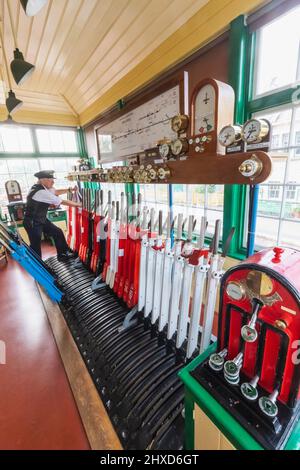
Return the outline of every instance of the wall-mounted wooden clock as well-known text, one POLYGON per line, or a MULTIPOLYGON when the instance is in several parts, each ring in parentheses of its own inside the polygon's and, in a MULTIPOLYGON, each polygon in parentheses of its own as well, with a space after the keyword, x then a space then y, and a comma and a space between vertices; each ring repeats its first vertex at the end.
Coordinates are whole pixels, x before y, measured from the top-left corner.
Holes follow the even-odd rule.
POLYGON ((234 92, 231 86, 219 81, 209 78, 200 82, 193 91, 191 97, 191 116, 188 133, 189 150, 187 155, 194 155, 224 153, 224 148, 218 143, 218 136, 219 132, 224 126, 232 123, 234 115, 234 92))

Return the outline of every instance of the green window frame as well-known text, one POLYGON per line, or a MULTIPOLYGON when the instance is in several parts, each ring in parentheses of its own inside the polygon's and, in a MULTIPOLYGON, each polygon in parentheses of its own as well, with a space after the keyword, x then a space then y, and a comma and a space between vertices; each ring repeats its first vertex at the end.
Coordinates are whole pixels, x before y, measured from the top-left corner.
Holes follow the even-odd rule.
MULTIPOLYGON (((242 124, 254 114, 263 111, 285 105, 291 105, 296 92, 300 97, 300 85, 275 91, 267 95, 255 98, 253 90, 254 84, 254 71, 256 52, 257 35, 256 31, 250 33, 245 18, 242 14, 234 20, 230 26, 229 75, 229 83, 233 87, 236 96, 234 117, 236 123, 242 124)), ((246 223, 247 219, 247 199, 248 187, 244 185, 226 185, 224 195, 224 209, 223 242, 229 232, 231 226, 235 226, 236 230, 228 256, 238 259, 244 259, 246 256, 246 249, 244 243, 247 233, 246 223)))
POLYGON ((31 135, 33 146, 33 152, 25 152, 27 153, 19 152, 0 152, 0 158, 6 158, 4 159, 15 158, 56 158, 60 156, 67 158, 86 158, 87 154, 84 135, 82 128, 78 128, 62 126, 55 126, 37 125, 16 123, 16 126, 20 125, 20 126, 29 128, 31 135), (39 149, 36 133, 36 129, 71 130, 75 131, 77 150, 77 152, 52 153, 40 152, 39 149))
MULTIPOLYGON (((288 107, 293 105, 295 95, 300 97, 300 85, 282 87, 271 93, 256 97, 254 88, 255 82, 255 68, 257 57, 257 48, 259 37, 259 30, 255 30, 248 36, 248 62, 247 66, 248 74, 248 88, 245 103, 245 114, 247 119, 256 114, 256 113, 267 112, 271 112, 281 107, 288 107)), ((292 3, 286 7, 285 11, 281 13, 283 15, 296 6, 292 3)), ((285 186, 287 192, 289 184, 285 183, 280 185, 282 192, 285 186)), ((284 146, 284 142, 279 142, 279 147, 284 146)), ((281 206, 282 202, 283 194, 280 198, 281 206)), ((281 221, 281 215, 278 220, 281 221)), ((299 65, 299 57, 298 59, 298 67, 299 65)))
MULTIPOLYGON (((230 28, 229 47, 229 83, 233 88, 235 92, 235 100, 234 123, 243 124, 248 117, 246 106, 246 96, 248 87, 250 82, 249 63, 249 43, 250 37, 248 28, 246 24, 244 15, 241 15, 231 22, 230 28)), ((235 227, 235 232, 228 254, 229 257, 241 260, 246 257, 246 249, 243 245, 243 241, 245 236, 246 203, 247 189, 247 185, 225 185, 224 192, 224 201, 223 244, 226 239, 230 231, 231 227, 235 227)))

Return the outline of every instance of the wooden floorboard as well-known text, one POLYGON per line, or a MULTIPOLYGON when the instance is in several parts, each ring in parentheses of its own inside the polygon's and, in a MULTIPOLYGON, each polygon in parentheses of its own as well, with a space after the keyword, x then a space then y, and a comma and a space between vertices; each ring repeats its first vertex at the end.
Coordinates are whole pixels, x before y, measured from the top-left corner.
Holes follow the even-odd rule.
POLYGON ((93 450, 121 450, 122 446, 114 429, 105 408, 75 343, 63 316, 57 303, 51 301, 43 289, 38 285, 39 291, 65 368, 70 384, 90 445, 93 450))

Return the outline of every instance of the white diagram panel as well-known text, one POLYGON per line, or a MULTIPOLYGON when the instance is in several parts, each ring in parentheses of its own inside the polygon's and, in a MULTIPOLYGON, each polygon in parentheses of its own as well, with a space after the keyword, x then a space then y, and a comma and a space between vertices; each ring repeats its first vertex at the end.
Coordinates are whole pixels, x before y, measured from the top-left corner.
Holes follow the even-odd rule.
POLYGON ((179 88, 179 84, 152 99, 117 119, 103 126, 97 130, 98 145, 100 153, 100 160, 121 160, 125 158, 139 153, 146 149, 155 147, 158 141, 164 138, 173 140, 178 136, 171 128, 170 119, 180 113, 179 88))

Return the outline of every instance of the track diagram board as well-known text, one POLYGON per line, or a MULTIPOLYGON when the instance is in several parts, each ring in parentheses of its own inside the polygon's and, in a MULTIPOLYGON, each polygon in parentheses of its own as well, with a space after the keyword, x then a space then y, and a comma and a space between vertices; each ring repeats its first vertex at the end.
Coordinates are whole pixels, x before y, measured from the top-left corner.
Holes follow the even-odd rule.
POLYGON ((171 130, 170 119, 180 112, 179 95, 179 84, 143 104, 119 118, 103 126, 97 130, 98 147, 100 152, 100 160, 121 160, 127 157, 138 154, 146 149, 156 146, 158 141, 164 138, 173 140, 177 137, 176 133, 171 130))

